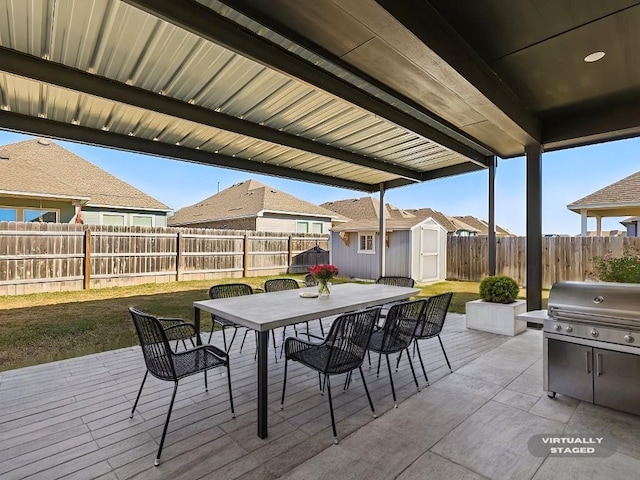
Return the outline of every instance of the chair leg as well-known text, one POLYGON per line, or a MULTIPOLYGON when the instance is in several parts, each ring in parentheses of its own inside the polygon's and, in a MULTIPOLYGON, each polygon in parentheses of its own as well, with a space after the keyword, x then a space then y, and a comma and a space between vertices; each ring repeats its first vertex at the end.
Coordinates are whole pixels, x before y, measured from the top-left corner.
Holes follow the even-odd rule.
POLYGON ((234 407, 232 392, 231 380, 230 369, 230 365, 227 359, 226 369, 227 368, 228 387, 230 404, 232 414, 232 418, 236 418, 234 407))
POLYGON ((329 376, 325 375, 325 381, 326 383, 329 402, 331 419, 332 425, 333 436, 334 444, 338 444, 338 440, 335 422, 335 420, 332 402, 330 382, 329 376))
POLYGON ((280 408, 281 410, 284 408, 284 404, 285 392, 286 387, 287 373, 288 360, 286 357, 285 360, 284 373, 283 386, 281 400, 280 408))
POLYGON ((379 356, 377 370, 377 375, 376 373, 377 378, 379 378, 380 370, 381 358, 382 354, 383 353, 379 352, 379 356))
MULTIPOLYGON (((399 366, 400 361, 402 356, 403 351, 402 349, 398 355, 396 365, 396 372, 398 372, 399 366)), ((407 353, 409 356, 408 347, 407 349, 407 353)))
POLYGON ((410 357, 408 350, 408 346, 407 348, 407 356, 415 384, 418 392, 422 391, 421 390, 419 385, 417 379, 413 365, 411 359, 411 355, 410 357))
POLYGON ((277 363, 278 359, 277 348, 276 342, 275 331, 273 330, 271 330, 273 343, 275 363, 277 363))
POLYGON ((321 376, 320 372, 318 372, 319 388, 321 395, 323 394, 322 376, 321 376))
POLYGON ((343 389, 344 391, 348 390, 348 389, 350 386, 352 374, 351 370, 350 372, 348 372, 345 378, 345 383, 343 389))
POLYGON ((446 362, 449 368, 451 373, 452 373, 452 369, 449 361, 440 336, 439 333, 437 336, 441 346, 446 362))
POLYGON ((241 341, 240 353, 242 353, 242 351, 247 335, 249 331, 247 328, 244 333, 242 343, 241 341))
POLYGON ((394 385, 392 375, 390 363, 388 354, 385 354, 386 361, 388 368, 390 383, 392 391, 392 394, 394 402, 394 408, 397 408, 397 402, 394 385))
POLYGON ((424 365, 421 353, 419 349, 419 346, 417 340, 415 343, 415 349, 416 347, 418 353, 418 357, 420 362, 427 385, 428 386, 429 386, 429 382, 426 371, 424 365))
POLYGON ((134 414, 136 408, 144 385, 146 381, 148 374, 148 370, 146 370, 144 377, 135 401, 133 407, 131 411, 130 418, 132 418, 134 414))
POLYGON ((283 353, 284 349, 284 345, 286 338, 286 326, 284 326, 283 329, 282 335, 282 339, 280 353, 280 358, 282 358, 283 353))
POLYGON ((320 319, 318 319, 320 325, 320 329, 322 337, 326 337, 325 336, 323 325, 321 317, 320 319))
POLYGON ((359 368, 359 372, 361 376, 363 383, 364 388, 370 405, 373 415, 374 418, 377 418, 377 414, 376 414, 374 406, 365 380, 364 375, 362 371, 362 367, 361 366, 357 368, 359 368))
POLYGON ((204 377, 205 391, 208 392, 208 387, 207 376, 207 372, 206 370, 202 373, 204 373, 204 377))
POLYGON ((178 385, 177 380, 175 383, 173 392, 168 412, 163 431, 161 440, 156 459, 153 466, 158 466, 160 462, 160 459, 165 439, 171 414, 177 391, 178 385))
POLYGON ((231 350, 233 344, 236 337, 238 328, 236 327, 234 327, 234 332, 228 346, 228 350, 225 350, 226 354, 227 353, 231 350))

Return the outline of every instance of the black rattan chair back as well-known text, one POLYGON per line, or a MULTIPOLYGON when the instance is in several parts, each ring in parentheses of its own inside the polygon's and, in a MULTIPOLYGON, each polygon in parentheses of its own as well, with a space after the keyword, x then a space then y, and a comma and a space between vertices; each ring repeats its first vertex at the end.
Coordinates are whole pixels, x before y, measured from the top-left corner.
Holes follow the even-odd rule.
POLYGON ((239 283, 232 283, 228 284, 221 284, 212 286, 209 290, 209 298, 213 299, 228 298, 232 297, 248 295, 253 294, 253 290, 251 286, 247 284, 239 283))
POLYGON ((340 316, 334 321, 324 343, 331 346, 324 372, 331 375, 349 372, 362 365, 374 327, 377 324, 381 307, 375 307, 368 309, 354 312, 340 316))
POLYGON ((265 281, 264 285, 265 293, 289 290, 298 289, 299 285, 297 280, 290 278, 278 278, 265 281))
POLYGON ((415 282, 412 278, 408 277, 396 276, 382 276, 377 279, 376 283, 381 284, 394 286, 414 288, 415 282))
POLYGON ((311 273, 307 273, 304 278, 303 282, 306 287, 317 286, 318 282, 311 273))
POLYGON ((133 308, 129 308, 137 332, 147 369, 153 376, 162 380, 176 380, 176 374, 173 363, 171 359, 171 351, 167 337, 161 324, 156 318, 133 308))
POLYGON ((433 296, 427 299, 427 303, 423 313, 424 320, 421 326, 416 332, 416 338, 430 338, 439 335, 442 329, 453 294, 451 291, 443 294, 433 296))
POLYGON ((383 327, 382 328, 383 332, 380 350, 383 353, 394 353, 399 352, 407 348, 413 339, 417 328, 421 324, 426 303, 425 299, 403 302, 392 306, 388 313, 383 327))

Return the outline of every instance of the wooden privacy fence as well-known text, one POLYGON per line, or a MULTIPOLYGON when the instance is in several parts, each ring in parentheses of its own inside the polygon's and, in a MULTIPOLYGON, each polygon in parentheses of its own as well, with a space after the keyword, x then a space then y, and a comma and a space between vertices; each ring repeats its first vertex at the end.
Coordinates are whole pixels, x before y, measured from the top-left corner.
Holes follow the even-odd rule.
MULTIPOLYGON (((622 256, 625 251, 640 251, 640 237, 549 237, 542 240, 543 288, 549 288, 557 281, 575 280, 580 281, 596 279, 593 258, 610 252, 615 257, 622 256)), ((449 236, 447 243, 447 280, 479 281, 488 275, 488 240, 487 236, 469 237, 461 237, 449 236)), ((526 286, 526 237, 499 237, 497 241, 496 264, 496 274, 512 276, 521 285, 526 286)))
POLYGON ((318 247, 326 252, 319 263, 328 263, 328 235, 298 234, 229 230, 128 227, 38 223, 0 222, 0 295, 12 295, 37 292, 73 290, 176 281, 280 274, 285 273, 293 266, 300 272, 311 266, 303 264, 305 260, 319 257, 303 255, 318 247))

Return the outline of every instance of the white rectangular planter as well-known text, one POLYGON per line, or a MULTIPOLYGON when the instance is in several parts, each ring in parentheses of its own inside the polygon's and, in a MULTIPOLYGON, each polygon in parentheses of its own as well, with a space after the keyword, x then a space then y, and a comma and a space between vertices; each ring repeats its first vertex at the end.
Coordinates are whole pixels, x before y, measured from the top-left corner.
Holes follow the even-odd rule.
POLYGON ((492 303, 481 300, 466 302, 466 327, 472 329, 510 336, 515 336, 525 331, 527 327, 526 322, 515 318, 515 316, 526 312, 526 300, 517 300, 509 304, 492 303))

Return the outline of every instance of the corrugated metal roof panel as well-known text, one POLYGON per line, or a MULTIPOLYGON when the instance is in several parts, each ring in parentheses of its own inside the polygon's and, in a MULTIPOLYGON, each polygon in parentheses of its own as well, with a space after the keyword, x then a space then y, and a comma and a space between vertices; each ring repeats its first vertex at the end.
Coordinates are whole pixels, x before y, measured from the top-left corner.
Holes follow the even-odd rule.
MULTIPOLYGON (((253 122, 384 161, 422 171, 432 169, 434 155, 443 155, 462 162, 465 158, 431 141, 325 92, 293 79, 117 0, 44 0, 38 1, 6 0, 0 18, 0 37, 3 46, 121 82, 253 122)), ((210 150, 230 155, 312 171, 326 171, 330 168, 344 178, 373 184, 394 179, 398 176, 245 137, 237 134, 44 84, 20 80, 10 75, 3 75, 2 95, 4 104, 13 111, 96 128, 210 150)), ((312 54, 273 33, 265 32, 266 37, 315 62, 321 61, 312 54)), ((199 2, 222 11, 239 21, 249 21, 213 0, 199 2)), ((338 75, 344 76, 346 72, 327 64, 338 75)), ((349 79, 366 87, 366 83, 354 77, 349 79)))

